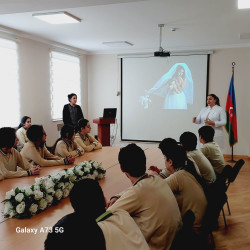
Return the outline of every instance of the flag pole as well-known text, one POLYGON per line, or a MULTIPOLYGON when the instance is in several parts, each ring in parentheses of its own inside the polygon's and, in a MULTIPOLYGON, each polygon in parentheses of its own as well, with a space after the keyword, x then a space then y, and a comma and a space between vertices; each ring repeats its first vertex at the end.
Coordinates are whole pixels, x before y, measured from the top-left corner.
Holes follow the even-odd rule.
MULTIPOLYGON (((233 149, 234 145, 232 145, 231 150, 231 161, 229 162, 236 162, 233 158, 233 149)), ((234 66, 237 64, 234 62, 232 62, 232 72, 233 82, 234 80, 234 66)))

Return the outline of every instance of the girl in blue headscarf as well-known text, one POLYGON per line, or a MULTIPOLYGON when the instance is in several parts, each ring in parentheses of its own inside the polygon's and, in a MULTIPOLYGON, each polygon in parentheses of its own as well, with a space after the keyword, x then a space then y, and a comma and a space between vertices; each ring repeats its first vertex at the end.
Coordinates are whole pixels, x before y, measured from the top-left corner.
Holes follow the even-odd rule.
POLYGON ((148 105, 151 101, 149 97, 150 94, 154 94, 160 96, 165 97, 163 105, 163 109, 187 109, 187 104, 193 104, 193 82, 191 72, 187 65, 184 63, 176 63, 167 73, 163 75, 153 87, 147 91, 145 96, 141 97, 141 102, 145 109, 147 109, 148 105))

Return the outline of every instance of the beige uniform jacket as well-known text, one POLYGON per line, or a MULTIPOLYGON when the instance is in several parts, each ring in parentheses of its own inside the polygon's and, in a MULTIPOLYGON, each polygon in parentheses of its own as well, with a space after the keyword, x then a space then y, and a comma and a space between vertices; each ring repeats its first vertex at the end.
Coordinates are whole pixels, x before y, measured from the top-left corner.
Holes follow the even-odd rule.
POLYGON ((89 152, 96 149, 100 149, 102 148, 102 144, 91 135, 92 134, 87 134, 85 138, 83 138, 82 134, 78 133, 77 133, 75 137, 75 141, 80 147, 84 149, 85 152, 89 152), (96 141, 97 145, 93 144, 94 141, 95 143, 96 141))
POLYGON ((138 227, 135 222, 125 210, 116 210, 114 214, 103 221, 97 223, 103 232, 105 238, 106 246, 106 250, 144 250, 149 250, 149 247, 142 233, 138 227))
POLYGON ((27 176, 32 173, 30 171, 28 174, 27 170, 28 172, 32 166, 30 163, 29 163, 24 159, 22 157, 18 151, 13 148, 12 148, 10 153, 4 153, 1 149, 0 152, 0 179, 9 178, 13 178, 27 176))
POLYGON ((217 174, 221 174, 224 168, 225 164, 224 156, 223 155, 219 146, 216 142, 207 142, 209 143, 205 143, 200 149, 202 153, 203 153, 213 166, 214 170, 217 174))
POLYGON ((199 149, 195 149, 197 150, 189 151, 187 154, 187 156, 192 158, 197 165, 199 169, 201 176, 208 184, 213 183, 216 179, 216 175, 214 171, 213 167, 210 162, 205 156, 199 149))
POLYGON ((69 155, 76 157, 82 155, 82 154, 78 145, 76 142, 74 142, 71 144, 63 140, 59 140, 61 141, 58 141, 57 146, 56 144, 55 155, 56 155, 63 158, 69 155))
POLYGON ((179 209, 175 198, 166 181, 156 176, 150 176, 137 182, 125 192, 122 195, 109 209, 113 213, 119 209, 122 209, 127 211, 135 221, 145 238, 151 250, 169 249, 175 236, 176 232, 179 228, 181 224, 181 218, 179 209))
POLYGON ((190 209, 194 213, 195 217, 193 228, 196 229, 200 228, 207 206, 207 201, 203 189, 194 177, 193 175, 184 170, 179 170, 171 175, 167 178, 165 180, 174 194, 178 203, 182 216, 190 209))
POLYGON ((63 158, 56 156, 50 153, 45 146, 42 148, 36 148, 34 144, 30 141, 26 143, 25 144, 21 151, 21 155, 29 162, 34 162, 32 163, 42 167, 47 166, 45 167, 49 166, 64 165, 65 163, 63 158))
POLYGON ((26 133, 27 131, 22 127, 20 128, 16 131, 16 135, 19 140, 19 143, 23 146, 27 141, 28 143, 28 139, 26 133))

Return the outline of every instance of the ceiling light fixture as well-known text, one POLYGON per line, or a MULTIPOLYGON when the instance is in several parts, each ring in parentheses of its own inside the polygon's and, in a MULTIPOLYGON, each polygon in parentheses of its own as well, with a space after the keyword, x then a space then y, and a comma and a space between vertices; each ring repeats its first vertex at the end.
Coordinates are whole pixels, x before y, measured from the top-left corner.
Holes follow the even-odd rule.
POLYGON ((133 44, 127 41, 112 41, 110 42, 105 42, 101 43, 103 44, 110 47, 128 47, 133 46, 133 44))
POLYGON ((61 24, 76 23, 81 22, 81 19, 69 13, 64 11, 59 11, 61 12, 56 12, 40 13, 32 14, 32 16, 37 18, 43 21, 47 22, 51 24, 61 24))
POLYGON ((250 8, 250 1, 248 0, 238 0, 238 9, 245 9, 250 8))

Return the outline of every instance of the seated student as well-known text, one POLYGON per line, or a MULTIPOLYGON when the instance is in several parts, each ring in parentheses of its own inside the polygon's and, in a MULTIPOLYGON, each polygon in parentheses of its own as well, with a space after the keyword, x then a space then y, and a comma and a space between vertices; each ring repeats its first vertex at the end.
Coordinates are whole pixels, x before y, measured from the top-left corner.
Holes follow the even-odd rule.
POLYGON ((40 166, 34 166, 27 162, 14 147, 16 147, 18 140, 15 133, 15 129, 13 128, 8 127, 4 127, 0 129, 0 180, 6 178, 11 178, 27 176, 35 175, 39 174, 40 170, 40 166))
POLYGON ((23 116, 16 132, 16 135, 19 140, 18 144, 17 146, 19 152, 27 141, 28 143, 28 139, 26 133, 28 128, 32 125, 31 122, 31 118, 27 116, 23 116))
POLYGON ((133 220, 127 212, 123 210, 119 210, 113 213, 105 209, 106 204, 102 189, 97 181, 90 179, 83 179, 75 184, 70 193, 70 199, 74 212, 65 216, 55 224, 51 233, 49 233, 45 242, 45 250, 56 249, 88 249, 99 250, 104 249, 111 250, 115 249, 124 250, 130 249, 133 250, 150 250, 141 232, 133 220), (62 228, 64 230, 60 233, 56 232, 56 228, 58 229, 62 228), (86 207, 86 201, 88 204, 86 207))
POLYGON ((77 132, 75 139, 76 143, 82 148, 83 148, 85 152, 88 152, 97 149, 101 149, 103 145, 90 134, 91 128, 89 121, 86 119, 83 118, 79 120, 76 127, 77 132))
POLYGON ((164 155, 165 161, 165 165, 167 169, 171 172, 171 175, 165 179, 168 184, 170 188, 173 192, 177 200, 182 217, 189 209, 193 212, 195 216, 195 220, 193 226, 193 231, 198 233, 201 226, 203 218, 205 214, 207 206, 207 202, 204 190, 206 190, 206 185, 203 179, 198 175, 192 162, 188 159, 186 154, 183 148, 178 145, 171 147, 166 148, 164 143, 160 142, 159 147, 164 155))
POLYGON ((203 145, 200 149, 201 151, 207 158, 210 162, 213 167, 215 172, 217 175, 221 174, 224 168, 225 164, 225 162, 224 157, 218 144, 214 141, 213 140, 215 132, 213 128, 210 126, 202 126, 198 131, 199 135, 199 139, 200 141, 203 145))
POLYGON ((83 153, 84 155, 84 150, 80 147, 78 145, 74 140, 75 136, 74 127, 70 125, 64 125, 61 130, 60 133, 61 133, 61 137, 58 139, 53 147, 53 151, 57 156, 64 157, 70 155, 73 157, 77 157, 82 155, 83 153))
POLYGON ((32 125, 27 131, 27 136, 29 140, 24 146, 22 150, 21 149, 21 154, 27 161, 32 162, 40 166, 53 166, 66 164, 70 164, 74 163, 75 158, 70 155, 64 158, 59 157, 54 155, 49 152, 45 146, 46 138, 46 134, 43 128, 43 126, 39 125, 32 125))
POLYGON ((149 176, 146 172, 146 159, 144 151, 141 148, 134 144, 130 144, 120 150, 118 158, 121 169, 129 179, 133 185, 126 191, 121 194, 112 197, 108 205, 111 206, 107 209, 113 213, 120 209, 126 210, 132 217, 142 232, 151 250, 169 249, 177 231, 182 223, 179 209, 175 198, 166 181, 156 176, 149 176))
POLYGON ((197 143, 197 138, 195 134, 191 132, 184 132, 180 137, 180 142, 182 147, 183 147, 187 154, 188 158, 192 161, 197 165, 202 178, 206 181, 207 184, 213 183, 216 179, 216 175, 212 166, 210 162, 199 149, 196 149, 197 143))

